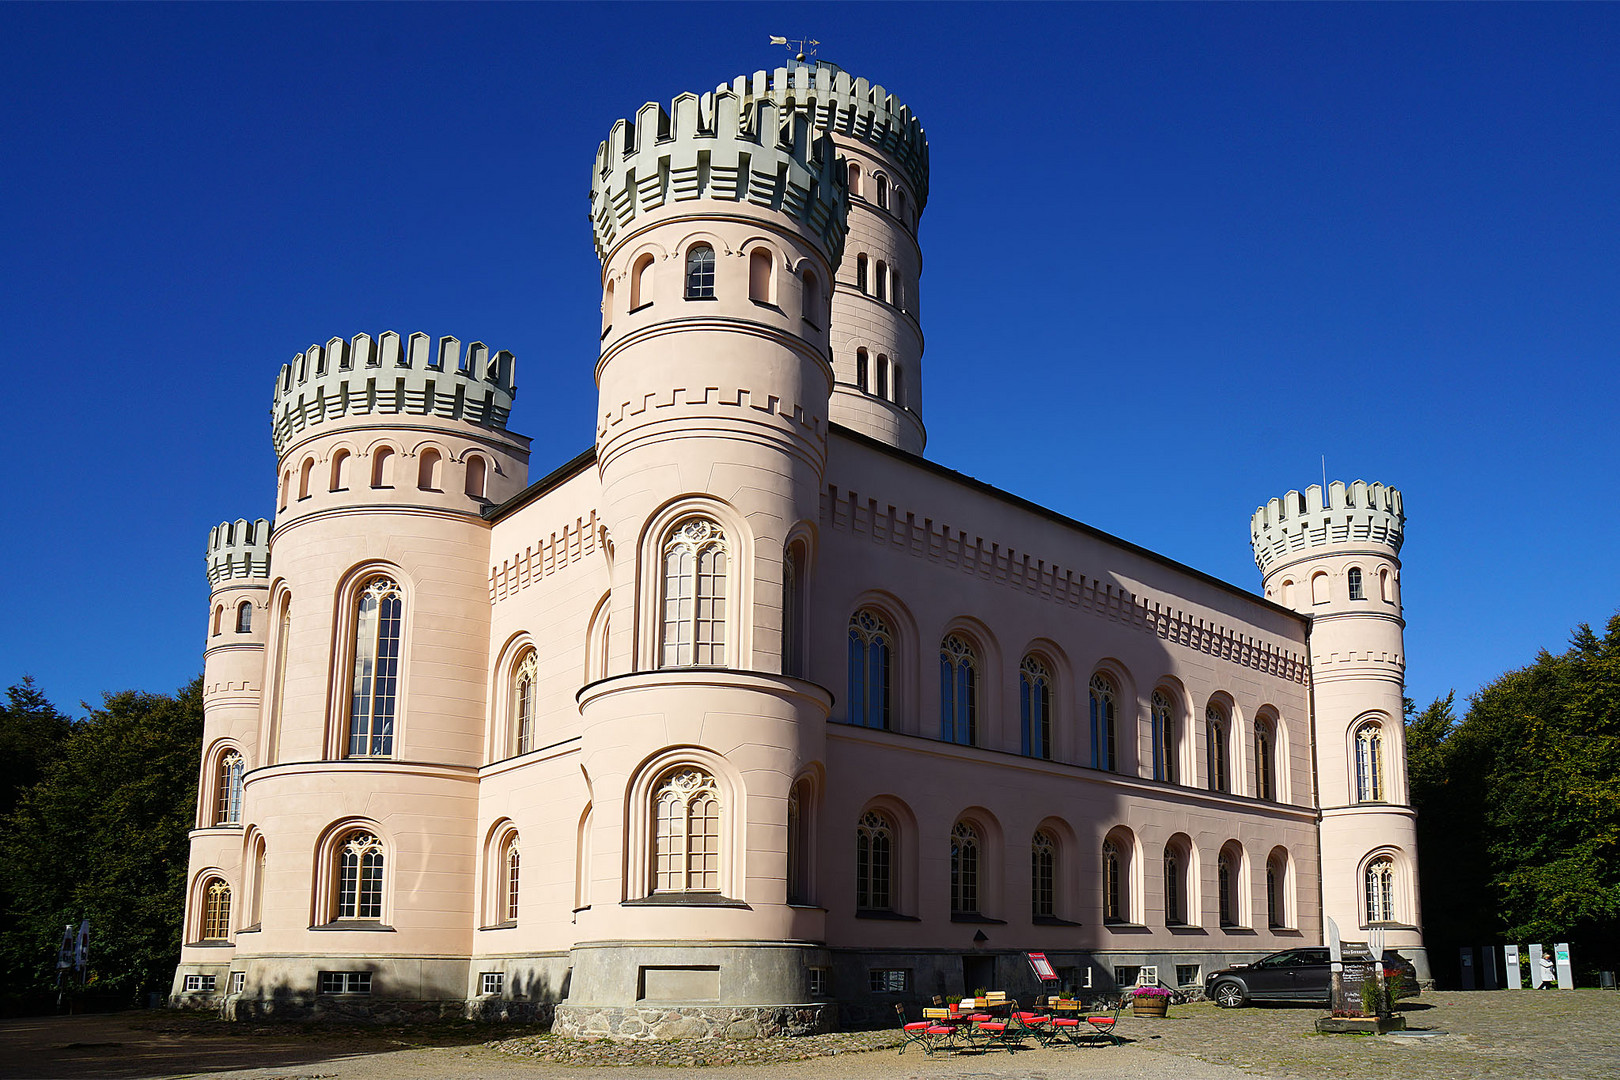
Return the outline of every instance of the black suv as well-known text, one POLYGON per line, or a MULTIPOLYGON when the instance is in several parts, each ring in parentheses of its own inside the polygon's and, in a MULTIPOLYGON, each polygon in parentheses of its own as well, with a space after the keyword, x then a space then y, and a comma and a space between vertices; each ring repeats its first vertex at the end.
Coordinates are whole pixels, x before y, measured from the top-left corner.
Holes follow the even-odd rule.
MULTIPOLYGON (((1331 978, 1330 951, 1326 946, 1294 949, 1272 954, 1252 963, 1236 965, 1210 973, 1205 980, 1205 995, 1220 1007, 1233 1008, 1255 1001, 1328 1003, 1331 978)), ((1411 962, 1392 951, 1386 950, 1383 961, 1387 979, 1392 979, 1395 998, 1414 996, 1418 991, 1416 972, 1411 962)), ((1359 957, 1347 948, 1346 960, 1370 959, 1364 951, 1359 957)))

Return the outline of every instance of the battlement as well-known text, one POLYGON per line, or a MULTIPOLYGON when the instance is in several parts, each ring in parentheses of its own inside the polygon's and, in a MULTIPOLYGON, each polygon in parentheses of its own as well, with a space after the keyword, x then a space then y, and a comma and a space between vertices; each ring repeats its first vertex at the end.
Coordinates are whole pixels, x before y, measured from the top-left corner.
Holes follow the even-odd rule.
POLYGON ((669 111, 651 101, 638 111, 634 120, 619 120, 598 149, 591 191, 591 214, 598 256, 605 261, 619 231, 666 204, 703 198, 749 203, 784 213, 801 222, 826 245, 830 263, 838 265, 847 229, 846 179, 837 165, 836 150, 829 136, 819 135, 803 116, 784 112, 773 99, 745 104, 727 89, 700 98, 688 93, 675 98, 669 111))
POLYGON ((1310 485, 1304 492, 1292 491, 1282 498, 1274 498, 1256 510, 1251 521, 1251 538, 1256 562, 1263 574, 1288 554, 1310 548, 1354 544, 1375 544, 1390 548, 1392 553, 1398 553, 1403 541, 1404 514, 1400 490, 1380 484, 1358 480, 1348 485, 1338 480, 1329 485, 1325 505, 1321 485, 1310 485))
POLYGON ((269 543, 271 524, 267 519, 261 518, 252 522, 242 519, 217 525, 210 529, 206 555, 207 575, 212 589, 233 582, 267 579, 269 572, 269 543))
POLYGON ((434 340, 424 333, 413 333, 407 340, 390 330, 375 338, 362 332, 349 341, 335 336, 324 347, 315 343, 283 366, 276 379, 272 408, 272 437, 278 456, 296 435, 311 426, 350 416, 402 414, 441 417, 504 430, 516 394, 514 357, 505 350, 492 354, 483 342, 471 342, 463 356, 459 339, 447 336, 434 340))
POLYGON ((908 107, 883 88, 826 63, 777 68, 773 72, 757 71, 751 76, 740 76, 719 90, 730 90, 746 103, 767 98, 788 109, 807 114, 815 126, 862 141, 891 158, 904 169, 914 191, 919 214, 927 201, 929 169, 928 143, 921 124, 908 107))

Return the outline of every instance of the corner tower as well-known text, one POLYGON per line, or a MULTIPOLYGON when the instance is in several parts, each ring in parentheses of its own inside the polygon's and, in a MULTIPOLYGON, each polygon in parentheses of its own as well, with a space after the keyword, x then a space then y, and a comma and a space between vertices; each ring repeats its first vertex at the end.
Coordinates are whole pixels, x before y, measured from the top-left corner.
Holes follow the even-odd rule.
POLYGON ((634 1007, 774 1009, 806 1002, 808 968, 823 963, 824 912, 807 904, 796 830, 807 820, 821 768, 830 694, 802 679, 807 576, 812 576, 833 374, 828 354, 830 287, 844 247, 847 209, 843 173, 831 140, 769 98, 746 103, 724 90, 701 98, 682 94, 668 110, 650 102, 600 144, 592 180, 591 209, 604 287, 596 448, 610 569, 609 675, 581 689, 582 764, 591 793, 589 907, 579 913, 568 1002, 557 1012, 557 1031, 634 1019, 634 1007))
POLYGON ((1408 792, 1404 729, 1404 657, 1399 554, 1403 539, 1404 515, 1401 493, 1392 486, 1333 482, 1325 494, 1317 484, 1272 500, 1255 511, 1251 523, 1252 546, 1267 598, 1311 617, 1309 643, 1318 808, 1320 812, 1324 915, 1336 920, 1347 940, 1375 927, 1384 929, 1388 946, 1411 958, 1425 980, 1430 974, 1421 932, 1414 816, 1408 792))
POLYGON ((823 60, 738 77, 727 87, 744 103, 770 99, 782 109, 807 117, 816 128, 829 134, 840 157, 849 195, 847 254, 839 271, 832 299, 830 346, 835 377, 830 418, 835 422, 910 453, 921 454, 927 439, 922 415, 924 342, 920 322, 921 251, 917 236, 928 193, 929 165, 928 143, 921 124, 894 95, 823 60))

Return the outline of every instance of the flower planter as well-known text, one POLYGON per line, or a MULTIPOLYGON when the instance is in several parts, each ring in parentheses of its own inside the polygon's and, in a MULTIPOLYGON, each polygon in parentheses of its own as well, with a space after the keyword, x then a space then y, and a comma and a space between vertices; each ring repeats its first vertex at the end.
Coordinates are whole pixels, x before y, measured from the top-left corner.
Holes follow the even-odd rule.
POLYGON ((1147 995, 1137 995, 1132 997, 1132 1014, 1136 1017, 1142 1017, 1163 1018, 1167 1016, 1169 1001, 1169 996, 1147 995))

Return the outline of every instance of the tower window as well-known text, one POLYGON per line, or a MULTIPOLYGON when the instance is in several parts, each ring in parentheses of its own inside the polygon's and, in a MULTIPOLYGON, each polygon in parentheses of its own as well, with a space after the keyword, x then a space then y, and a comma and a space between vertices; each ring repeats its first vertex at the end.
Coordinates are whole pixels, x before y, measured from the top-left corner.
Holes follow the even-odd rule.
POLYGON ((879 174, 875 177, 877 202, 880 209, 889 209, 889 184, 886 176, 879 174))
POLYGON ((1355 735, 1355 750, 1357 801, 1362 802, 1379 802, 1385 800, 1381 726, 1376 723, 1365 723, 1358 728, 1355 735))
POLYGON ((201 939, 207 941, 223 941, 228 939, 229 933, 231 902, 231 888, 222 878, 213 878, 204 887, 204 916, 202 926, 201 939))
POLYGON ((346 491, 349 487, 349 480, 351 453, 345 449, 339 449, 334 453, 332 461, 330 483, 330 491, 346 491))
POLYGON ((1350 600, 1364 600, 1363 576, 1360 568, 1352 567, 1347 572, 1348 595, 1350 600))
POLYGON ((887 300, 887 264, 881 260, 876 263, 875 278, 875 296, 880 301, 887 300))
POLYGON ((348 756, 386 756, 392 753, 402 631, 402 589, 388 577, 378 577, 367 582, 356 607, 355 636, 348 756))
POLYGON ((861 170, 859 164, 855 162, 850 162, 848 168, 848 188, 850 196, 859 196, 861 188, 861 170))
POLYGON ((233 750, 226 753, 220 760, 216 779, 217 795, 214 825, 237 825, 241 820, 243 768, 243 757, 233 750))
POLYGON ((481 456, 473 455, 467 459, 464 491, 470 498, 483 498, 486 492, 487 464, 481 456))
POLYGON ((441 490, 442 470, 442 453, 432 448, 422 451, 419 461, 418 488, 423 491, 437 492, 441 490))
POLYGON ((715 253, 711 246, 699 244, 688 250, 686 264, 685 299, 702 299, 715 297, 715 253))
POLYGON ((863 392, 867 392, 869 388, 869 359, 867 350, 863 348, 856 351, 856 382, 859 389, 863 392))
POLYGON ((252 601, 242 601, 238 606, 236 616, 236 633, 250 633, 252 629, 252 601))
POLYGON ((718 892, 720 879, 720 804, 718 788, 713 777, 697 768, 683 766, 669 772, 654 794, 655 817, 652 888, 654 892, 718 892))
POLYGON ((749 265, 749 296, 752 301, 768 304, 772 302, 772 287, 773 265, 770 250, 763 248, 757 248, 750 254, 749 265))
POLYGON ((892 367, 892 400, 903 408, 905 407, 905 399, 903 383, 903 368, 896 362, 892 367))
POLYGON ((878 397, 887 399, 888 395, 889 369, 889 361, 887 356, 880 353, 877 359, 875 392, 878 397))
POLYGON ((373 452, 372 459, 373 463, 371 484, 372 488, 388 488, 392 486, 392 459, 395 453, 391 448, 384 446, 373 452))
POLYGON ((355 832, 346 837, 338 852, 338 888, 335 911, 337 919, 381 920, 382 915, 382 898, 384 855, 381 840, 368 832, 355 832))
POLYGON ((504 921, 509 924, 516 924, 518 920, 519 903, 520 859, 518 838, 515 833, 507 843, 503 863, 503 909, 504 921))
POLYGON ((630 311, 634 311, 652 302, 653 269, 655 260, 652 254, 648 253, 640 256, 635 262, 631 277, 630 311))
POLYGON ((725 536, 716 523, 705 519, 689 519, 672 528, 664 547, 663 651, 661 667, 725 664, 726 620, 727 546, 725 536))
POLYGON ((868 258, 863 252, 856 257, 856 288, 863 293, 868 292, 868 258))
POLYGON ((821 326, 823 301, 819 279, 811 270, 805 269, 803 276, 803 318, 816 326, 821 326))
POLYGON ((1373 859, 1367 866, 1364 880, 1366 917, 1368 925, 1395 921, 1395 876, 1393 860, 1386 856, 1373 859))

